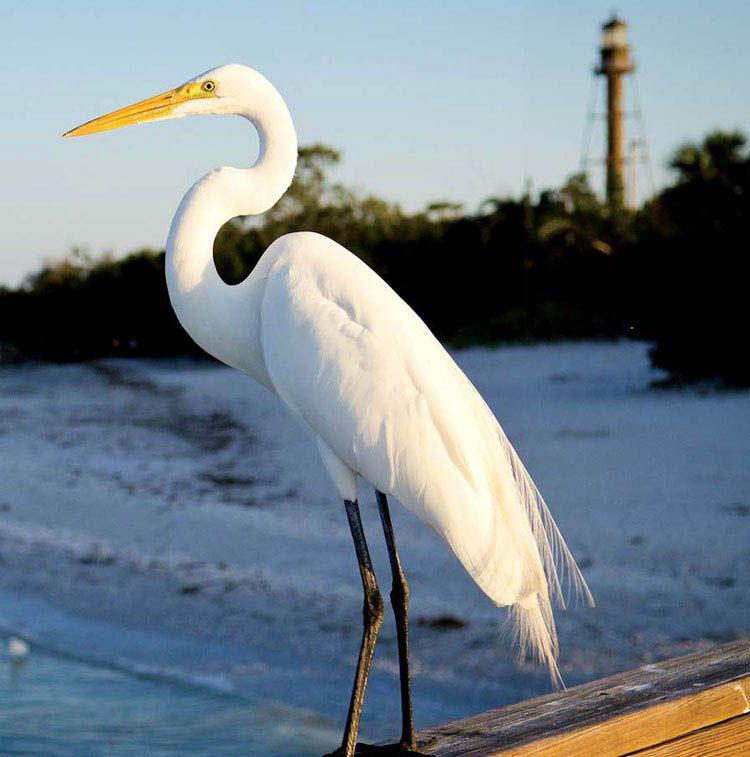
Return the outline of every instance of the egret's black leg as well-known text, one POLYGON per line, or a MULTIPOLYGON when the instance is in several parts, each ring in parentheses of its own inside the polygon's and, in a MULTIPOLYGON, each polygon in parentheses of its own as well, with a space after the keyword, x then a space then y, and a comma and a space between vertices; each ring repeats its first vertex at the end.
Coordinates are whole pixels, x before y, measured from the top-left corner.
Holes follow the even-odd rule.
POLYGON ((376 489, 376 495, 390 562, 393 582, 390 596, 396 621, 399 661, 402 719, 402 732, 400 745, 403 750, 414 750, 416 745, 414 730, 409 669, 408 630, 409 588, 401 566, 396 544, 386 494, 376 489))
POLYGON ((341 750, 346 757, 351 757, 355 754, 356 742, 365 690, 378 633, 382 625, 384 613, 384 605, 377 583, 363 529, 358 503, 345 500, 345 506, 353 539, 364 591, 364 628, 355 678, 341 750))

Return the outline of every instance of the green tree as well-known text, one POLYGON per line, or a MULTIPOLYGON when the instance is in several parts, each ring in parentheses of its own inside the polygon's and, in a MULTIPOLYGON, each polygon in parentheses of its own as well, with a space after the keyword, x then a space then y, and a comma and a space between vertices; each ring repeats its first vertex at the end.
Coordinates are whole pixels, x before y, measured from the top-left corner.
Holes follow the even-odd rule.
POLYGON ((706 136, 701 142, 682 145, 669 162, 676 175, 675 182, 650 202, 641 214, 641 230, 638 249, 641 280, 645 286, 643 306, 647 332, 655 339, 653 362, 679 380, 721 378, 732 384, 750 384, 750 365, 740 345, 746 341, 750 323, 746 306, 748 273, 747 229, 750 224, 750 159, 743 134, 717 131, 706 136))

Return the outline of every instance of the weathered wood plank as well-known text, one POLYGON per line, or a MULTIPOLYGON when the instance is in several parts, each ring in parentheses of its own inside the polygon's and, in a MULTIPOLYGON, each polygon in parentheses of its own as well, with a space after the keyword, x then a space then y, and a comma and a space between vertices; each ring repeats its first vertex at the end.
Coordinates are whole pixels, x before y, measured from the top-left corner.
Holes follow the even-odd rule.
POLYGON ((498 754, 516 757, 549 757, 562 754, 591 754, 612 757, 630 753, 677 738, 685 734, 720 723, 746 712, 747 707, 745 697, 750 694, 750 676, 736 682, 731 682, 712 687, 697 693, 643 708, 622 716, 616 715, 597 724, 565 733, 554 735, 517 748, 501 749, 498 754))
POLYGON ((750 716, 744 715, 692 733, 669 742, 645 749, 634 753, 633 757, 705 757, 709 755, 713 757, 723 757, 747 755, 750 750, 748 743, 750 736, 750 716))
POLYGON ((533 755, 574 754, 619 755, 647 748, 750 711, 750 642, 736 642, 704 652, 649 665, 559 693, 547 695, 427 730, 419 734, 420 748, 432 755, 533 755))

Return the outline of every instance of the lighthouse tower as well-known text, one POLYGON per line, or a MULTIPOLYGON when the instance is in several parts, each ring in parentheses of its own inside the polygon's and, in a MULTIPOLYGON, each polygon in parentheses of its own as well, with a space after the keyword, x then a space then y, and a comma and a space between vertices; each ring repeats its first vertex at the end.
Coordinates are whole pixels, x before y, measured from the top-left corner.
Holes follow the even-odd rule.
POLYGON ((606 78, 607 92, 607 114, 606 196, 608 205, 613 209, 623 208, 625 194, 624 169, 625 165, 623 119, 624 121, 624 99, 623 76, 633 71, 635 67, 630 55, 630 49, 627 38, 627 24, 615 15, 602 26, 600 61, 595 73, 606 78))

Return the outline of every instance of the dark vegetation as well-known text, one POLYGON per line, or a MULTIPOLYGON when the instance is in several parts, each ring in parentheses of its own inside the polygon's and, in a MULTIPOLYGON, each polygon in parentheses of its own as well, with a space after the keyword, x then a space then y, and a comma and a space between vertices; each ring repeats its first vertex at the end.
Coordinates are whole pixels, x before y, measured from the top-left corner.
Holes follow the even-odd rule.
MULTIPOLYGON (((750 162, 743 134, 717 132, 674 153, 674 182, 637 211, 613 211, 600 202, 582 175, 572 176, 561 189, 542 191, 538 197, 490 198, 472 215, 450 202, 435 202, 419 213, 409 213, 377 197, 364 196, 329 180, 328 171, 339 159, 338 152, 320 144, 302 149, 296 180, 283 200, 261 219, 237 220, 223 227, 215 243, 215 257, 220 273, 230 283, 243 278, 273 239, 291 230, 315 230, 330 236, 358 254, 407 300, 442 340, 457 343, 633 336, 653 341, 652 360, 675 380, 721 379, 728 384, 750 384, 750 363, 746 356, 748 321, 748 261, 746 231, 750 222, 750 162)), ((163 253, 143 250, 120 260, 88 258, 78 252, 37 272, 18 290, 0 290, 0 340, 9 354, 61 361, 79 360, 110 355, 149 356, 199 353, 178 325, 166 296, 163 253)))

